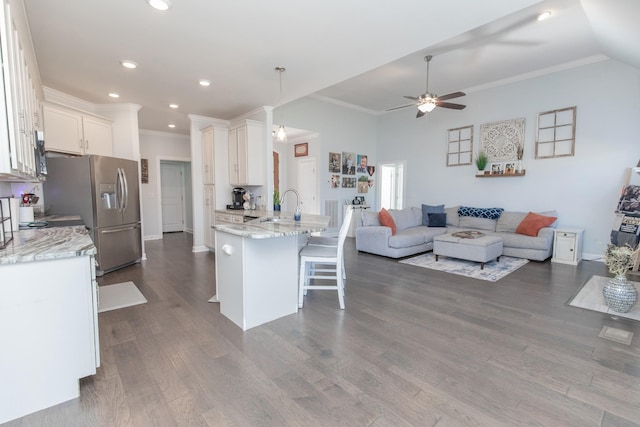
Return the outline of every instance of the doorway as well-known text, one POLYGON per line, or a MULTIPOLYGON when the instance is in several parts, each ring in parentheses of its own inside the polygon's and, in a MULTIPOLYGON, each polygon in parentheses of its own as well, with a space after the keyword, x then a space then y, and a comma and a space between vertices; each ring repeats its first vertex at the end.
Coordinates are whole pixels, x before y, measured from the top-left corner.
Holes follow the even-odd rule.
POLYGON ((187 192, 185 183, 186 181, 185 177, 187 170, 187 166, 185 162, 165 161, 160 161, 161 188, 161 201, 162 233, 179 232, 187 231, 185 222, 186 212, 186 199, 185 195, 187 192))
POLYGON ((313 214, 318 214, 319 212, 318 206, 317 185, 317 163, 315 157, 309 157, 298 161, 298 190, 300 197, 300 207, 302 213, 313 214))

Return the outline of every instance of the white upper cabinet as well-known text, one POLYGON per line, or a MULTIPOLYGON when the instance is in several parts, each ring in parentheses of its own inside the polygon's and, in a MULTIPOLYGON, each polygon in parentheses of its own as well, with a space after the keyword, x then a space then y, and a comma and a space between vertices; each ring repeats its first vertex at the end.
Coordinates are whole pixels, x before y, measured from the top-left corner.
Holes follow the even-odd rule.
POLYGON ((0 54, 1 58, 0 87, 0 177, 26 179, 35 178, 36 174, 35 155, 35 131, 41 129, 40 106, 31 72, 26 62, 24 46, 31 49, 30 43, 24 44, 19 38, 10 6, 7 1, 3 1, 0 10, 0 54))
POLYGON ((45 145, 46 150, 76 155, 91 154, 113 156, 112 124, 110 120, 54 104, 45 104, 43 108, 44 113, 45 145))
POLYGON ((201 131, 202 154, 203 180, 203 185, 210 185, 214 184, 214 130, 213 126, 209 126, 201 131))
POLYGON ((240 125, 231 128, 229 134, 229 174, 230 184, 234 186, 256 185, 257 186, 265 185, 264 166, 265 168, 265 144, 263 144, 263 123, 250 120, 244 120, 240 125))

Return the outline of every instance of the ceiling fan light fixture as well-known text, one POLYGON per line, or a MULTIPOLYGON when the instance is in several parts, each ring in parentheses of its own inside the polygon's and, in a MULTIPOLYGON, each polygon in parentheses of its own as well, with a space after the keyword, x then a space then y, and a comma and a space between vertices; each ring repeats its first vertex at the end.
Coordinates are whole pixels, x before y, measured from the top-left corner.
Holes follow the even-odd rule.
POLYGON ((431 99, 419 105, 418 108, 422 113, 426 113, 430 112, 434 110, 436 106, 436 103, 431 99))

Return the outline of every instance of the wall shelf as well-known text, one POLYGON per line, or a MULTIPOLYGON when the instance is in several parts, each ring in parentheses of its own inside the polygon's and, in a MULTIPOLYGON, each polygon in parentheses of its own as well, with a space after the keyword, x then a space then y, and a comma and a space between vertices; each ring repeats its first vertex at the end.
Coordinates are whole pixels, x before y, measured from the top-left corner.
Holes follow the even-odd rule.
POLYGON ((476 174, 475 177, 478 178, 488 178, 509 177, 516 177, 523 176, 526 174, 526 170, 523 169, 522 172, 518 172, 506 174, 476 174))

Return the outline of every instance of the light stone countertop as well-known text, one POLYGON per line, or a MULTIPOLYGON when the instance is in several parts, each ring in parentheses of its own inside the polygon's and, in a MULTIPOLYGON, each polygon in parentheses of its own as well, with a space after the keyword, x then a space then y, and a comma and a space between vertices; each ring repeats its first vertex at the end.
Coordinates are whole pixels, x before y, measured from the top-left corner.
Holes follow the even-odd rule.
MULTIPOLYGON (((21 230, 13 233, 13 239, 4 249, 0 250, 0 265, 30 262, 88 255, 95 255, 97 252, 92 240, 84 226, 70 226, 66 227, 59 227, 21 230)), ((64 217, 64 220, 76 219, 80 217, 64 217)))
POLYGON ((229 224, 225 223, 217 224, 212 226, 215 230, 253 239, 264 239, 303 234, 308 233, 325 231, 328 226, 330 218, 326 216, 307 214, 301 214, 301 221, 294 221, 294 212, 269 212, 261 211, 262 217, 240 224, 229 224), (280 222, 269 222, 265 220, 268 218, 277 218, 280 222))

